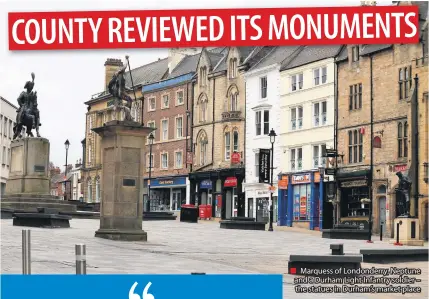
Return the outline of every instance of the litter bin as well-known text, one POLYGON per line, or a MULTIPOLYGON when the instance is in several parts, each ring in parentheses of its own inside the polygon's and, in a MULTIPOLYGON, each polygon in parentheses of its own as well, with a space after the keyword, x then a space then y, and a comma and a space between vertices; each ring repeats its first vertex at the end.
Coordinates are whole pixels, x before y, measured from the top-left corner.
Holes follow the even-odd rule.
POLYGON ((193 205, 187 204, 181 206, 180 217, 180 221, 183 222, 197 223, 198 221, 198 212, 199 214, 198 208, 193 205))
POLYGON ((199 208, 199 219, 207 219, 207 220, 211 219, 211 206, 209 205, 200 205, 199 208))

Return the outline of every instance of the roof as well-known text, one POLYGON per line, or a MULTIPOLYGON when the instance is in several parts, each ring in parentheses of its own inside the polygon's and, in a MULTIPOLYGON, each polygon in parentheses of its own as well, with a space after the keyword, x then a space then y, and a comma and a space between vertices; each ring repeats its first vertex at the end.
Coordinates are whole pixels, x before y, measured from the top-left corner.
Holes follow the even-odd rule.
POLYGON ((303 47, 299 54, 291 60, 284 61, 281 66, 281 71, 294 68, 325 59, 330 58, 337 56, 342 46, 340 45, 330 45, 328 46, 323 45, 319 46, 307 46, 303 47))
POLYGON ((300 46, 286 46, 282 47, 263 47, 266 48, 270 48, 270 52, 264 57, 253 65, 249 70, 249 71, 262 68, 267 67, 274 64, 281 63, 286 59, 292 55, 300 46))
POLYGON ((154 82, 162 79, 165 75, 168 69, 168 58, 160 59, 159 60, 139 67, 131 70, 133 82, 133 85, 130 78, 130 71, 126 72, 124 75, 126 82, 126 86, 130 87, 134 85, 135 86, 141 84, 145 84, 154 82))
POLYGON ((188 55, 182 59, 179 63, 173 70, 168 77, 171 78, 177 77, 186 74, 195 72, 197 67, 200 55, 201 54, 196 54, 194 55, 188 55))
POLYGON ((18 107, 10 102, 4 98, 5 97, 0 96, 0 99, 9 105, 16 109, 18 109, 18 107))
MULTIPOLYGON (((240 62, 239 64, 243 63, 249 56, 257 47, 253 46, 251 47, 237 47, 237 50, 240 56, 240 62)), ((224 54, 222 58, 217 61, 217 65, 218 64, 216 68, 214 68, 212 72, 219 72, 226 71, 227 69, 227 65, 226 60, 228 52, 229 51, 225 51, 223 52, 224 54)), ((213 68, 216 64, 213 64, 213 61, 212 64, 213 68)))

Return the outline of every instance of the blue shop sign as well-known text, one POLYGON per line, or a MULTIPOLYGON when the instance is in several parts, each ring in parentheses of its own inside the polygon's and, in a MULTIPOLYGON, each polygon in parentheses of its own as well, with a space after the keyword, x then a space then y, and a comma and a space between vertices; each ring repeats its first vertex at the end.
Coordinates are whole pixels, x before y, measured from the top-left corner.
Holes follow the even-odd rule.
POLYGON ((166 178, 152 179, 151 182, 151 187, 166 187, 171 186, 186 185, 186 177, 176 177, 174 178, 166 178))
POLYGON ((200 184, 200 188, 203 189, 212 189, 212 181, 210 180, 203 180, 200 184))

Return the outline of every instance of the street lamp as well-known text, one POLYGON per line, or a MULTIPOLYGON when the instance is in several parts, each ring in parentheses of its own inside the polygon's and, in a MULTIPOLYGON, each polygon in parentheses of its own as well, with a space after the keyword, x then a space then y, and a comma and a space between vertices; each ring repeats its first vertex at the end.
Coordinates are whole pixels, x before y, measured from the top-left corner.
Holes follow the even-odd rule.
POLYGON ((149 213, 150 211, 150 193, 151 179, 152 163, 152 149, 154 138, 154 137, 153 133, 150 133, 148 138, 149 140, 149 151, 150 149, 149 158, 149 173, 148 188, 148 192, 147 207, 146 209, 149 213))
POLYGON ((64 199, 67 200, 67 177, 68 159, 68 151, 70 144, 69 140, 67 139, 64 144, 65 145, 66 153, 65 171, 65 173, 64 192, 64 199))
POLYGON ((269 134, 271 145, 271 172, 270 187, 271 185, 270 192, 270 214, 269 227, 268 231, 273 231, 273 200, 272 196, 273 192, 273 171, 274 167, 273 166, 274 149, 275 137, 277 136, 273 128, 270 132, 269 134))

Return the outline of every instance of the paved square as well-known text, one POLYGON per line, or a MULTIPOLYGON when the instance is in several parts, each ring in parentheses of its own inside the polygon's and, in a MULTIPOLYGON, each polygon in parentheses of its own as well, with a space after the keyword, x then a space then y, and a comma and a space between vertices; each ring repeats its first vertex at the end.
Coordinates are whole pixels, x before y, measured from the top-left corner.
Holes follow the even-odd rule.
MULTIPOLYGON (((178 221, 149 221, 142 224, 148 235, 148 243, 110 241, 93 237, 99 226, 99 220, 76 219, 71 221, 71 229, 43 229, 31 228, 32 274, 52 273, 57 274, 74 274, 74 244, 85 243, 87 247, 87 274, 104 273, 188 273, 195 272, 218 273, 286 273, 289 254, 330 254, 329 243, 344 243, 345 253, 358 253, 361 248, 395 248, 390 243, 377 241, 371 244, 356 240, 335 240, 323 239, 317 234, 278 230, 273 232, 259 231, 224 230, 219 228, 219 224, 214 222, 201 222, 197 224, 182 223, 178 221)), ((293 276, 284 274, 284 298, 428 298, 428 266, 426 262, 416 262, 391 265, 378 265, 364 264, 363 267, 409 267, 422 268, 421 283, 415 284, 423 289, 421 294, 303 294, 298 294, 294 292, 293 276)), ((1 220, 1 273, 21 273, 21 227, 12 227, 12 220, 1 220)))

